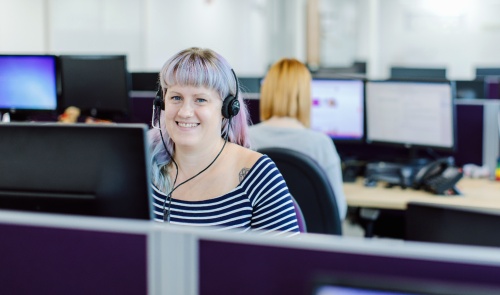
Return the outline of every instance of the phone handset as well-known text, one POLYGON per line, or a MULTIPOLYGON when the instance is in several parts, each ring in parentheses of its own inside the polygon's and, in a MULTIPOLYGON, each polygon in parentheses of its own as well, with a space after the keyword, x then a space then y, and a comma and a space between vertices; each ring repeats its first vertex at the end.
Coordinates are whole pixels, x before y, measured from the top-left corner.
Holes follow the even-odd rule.
POLYGON ((453 166, 453 158, 442 158, 429 163, 421 168, 414 177, 414 187, 417 189, 424 189, 440 195, 449 194, 450 190, 454 194, 460 194, 454 185, 462 178, 463 174, 459 169, 453 166))

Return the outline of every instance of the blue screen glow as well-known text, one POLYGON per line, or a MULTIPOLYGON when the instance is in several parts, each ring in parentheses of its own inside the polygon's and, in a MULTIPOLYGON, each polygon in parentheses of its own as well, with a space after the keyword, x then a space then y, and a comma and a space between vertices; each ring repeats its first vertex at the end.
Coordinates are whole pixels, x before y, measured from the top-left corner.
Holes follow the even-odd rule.
POLYGON ((55 110, 57 106, 57 90, 56 61, 55 56, 46 55, 34 56, 22 55, 12 56, 0 55, 0 109, 15 110, 55 110))

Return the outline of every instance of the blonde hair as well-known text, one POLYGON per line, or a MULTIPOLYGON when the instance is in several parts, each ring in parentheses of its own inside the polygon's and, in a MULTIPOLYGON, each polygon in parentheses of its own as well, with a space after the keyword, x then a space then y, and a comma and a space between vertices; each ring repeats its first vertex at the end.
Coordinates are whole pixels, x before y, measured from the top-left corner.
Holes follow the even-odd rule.
POLYGON ((279 117, 291 117, 297 119, 306 127, 310 127, 311 93, 311 74, 307 67, 301 62, 295 59, 284 58, 272 65, 267 74, 264 80, 261 88, 260 105, 260 117, 261 121, 267 120, 274 116, 279 117))

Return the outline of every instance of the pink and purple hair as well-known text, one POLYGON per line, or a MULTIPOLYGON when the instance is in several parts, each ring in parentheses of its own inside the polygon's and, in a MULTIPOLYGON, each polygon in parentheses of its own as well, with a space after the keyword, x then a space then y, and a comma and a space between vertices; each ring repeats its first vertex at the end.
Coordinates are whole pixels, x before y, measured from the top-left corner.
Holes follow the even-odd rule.
MULTIPOLYGON (((221 133, 221 137, 226 138, 226 131, 229 127, 228 141, 248 148, 250 145, 248 135, 248 111, 241 95, 241 91, 236 91, 237 83, 233 76, 232 69, 228 62, 221 56, 212 50, 192 47, 181 51, 166 61, 160 72, 160 84, 163 90, 174 85, 186 86, 203 87, 215 90, 223 100, 227 95, 239 93, 237 98, 240 103, 240 110, 238 114, 229 120, 224 118, 222 122, 221 133)), ((170 155, 174 155, 175 152, 174 143, 168 134, 165 127, 164 120, 161 120, 162 138, 159 129, 151 129, 148 134, 151 154, 152 174, 152 180, 156 187, 166 192, 171 189, 171 184, 168 178, 167 168, 171 161, 170 155), (166 152, 162 140, 164 140, 168 151, 166 152)), ((159 118, 164 118, 161 114, 159 118)))

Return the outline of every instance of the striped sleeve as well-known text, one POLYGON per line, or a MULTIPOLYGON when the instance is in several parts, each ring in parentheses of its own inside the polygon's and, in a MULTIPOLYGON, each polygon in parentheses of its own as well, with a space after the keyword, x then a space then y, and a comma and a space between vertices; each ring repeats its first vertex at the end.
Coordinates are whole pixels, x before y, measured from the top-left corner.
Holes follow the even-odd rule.
POLYGON ((253 208, 252 222, 251 226, 253 230, 259 230, 265 233, 274 232, 278 235, 296 235, 299 231, 297 218, 291 197, 284 179, 273 161, 269 158, 265 156, 266 158, 260 162, 254 176, 246 189, 253 208))

